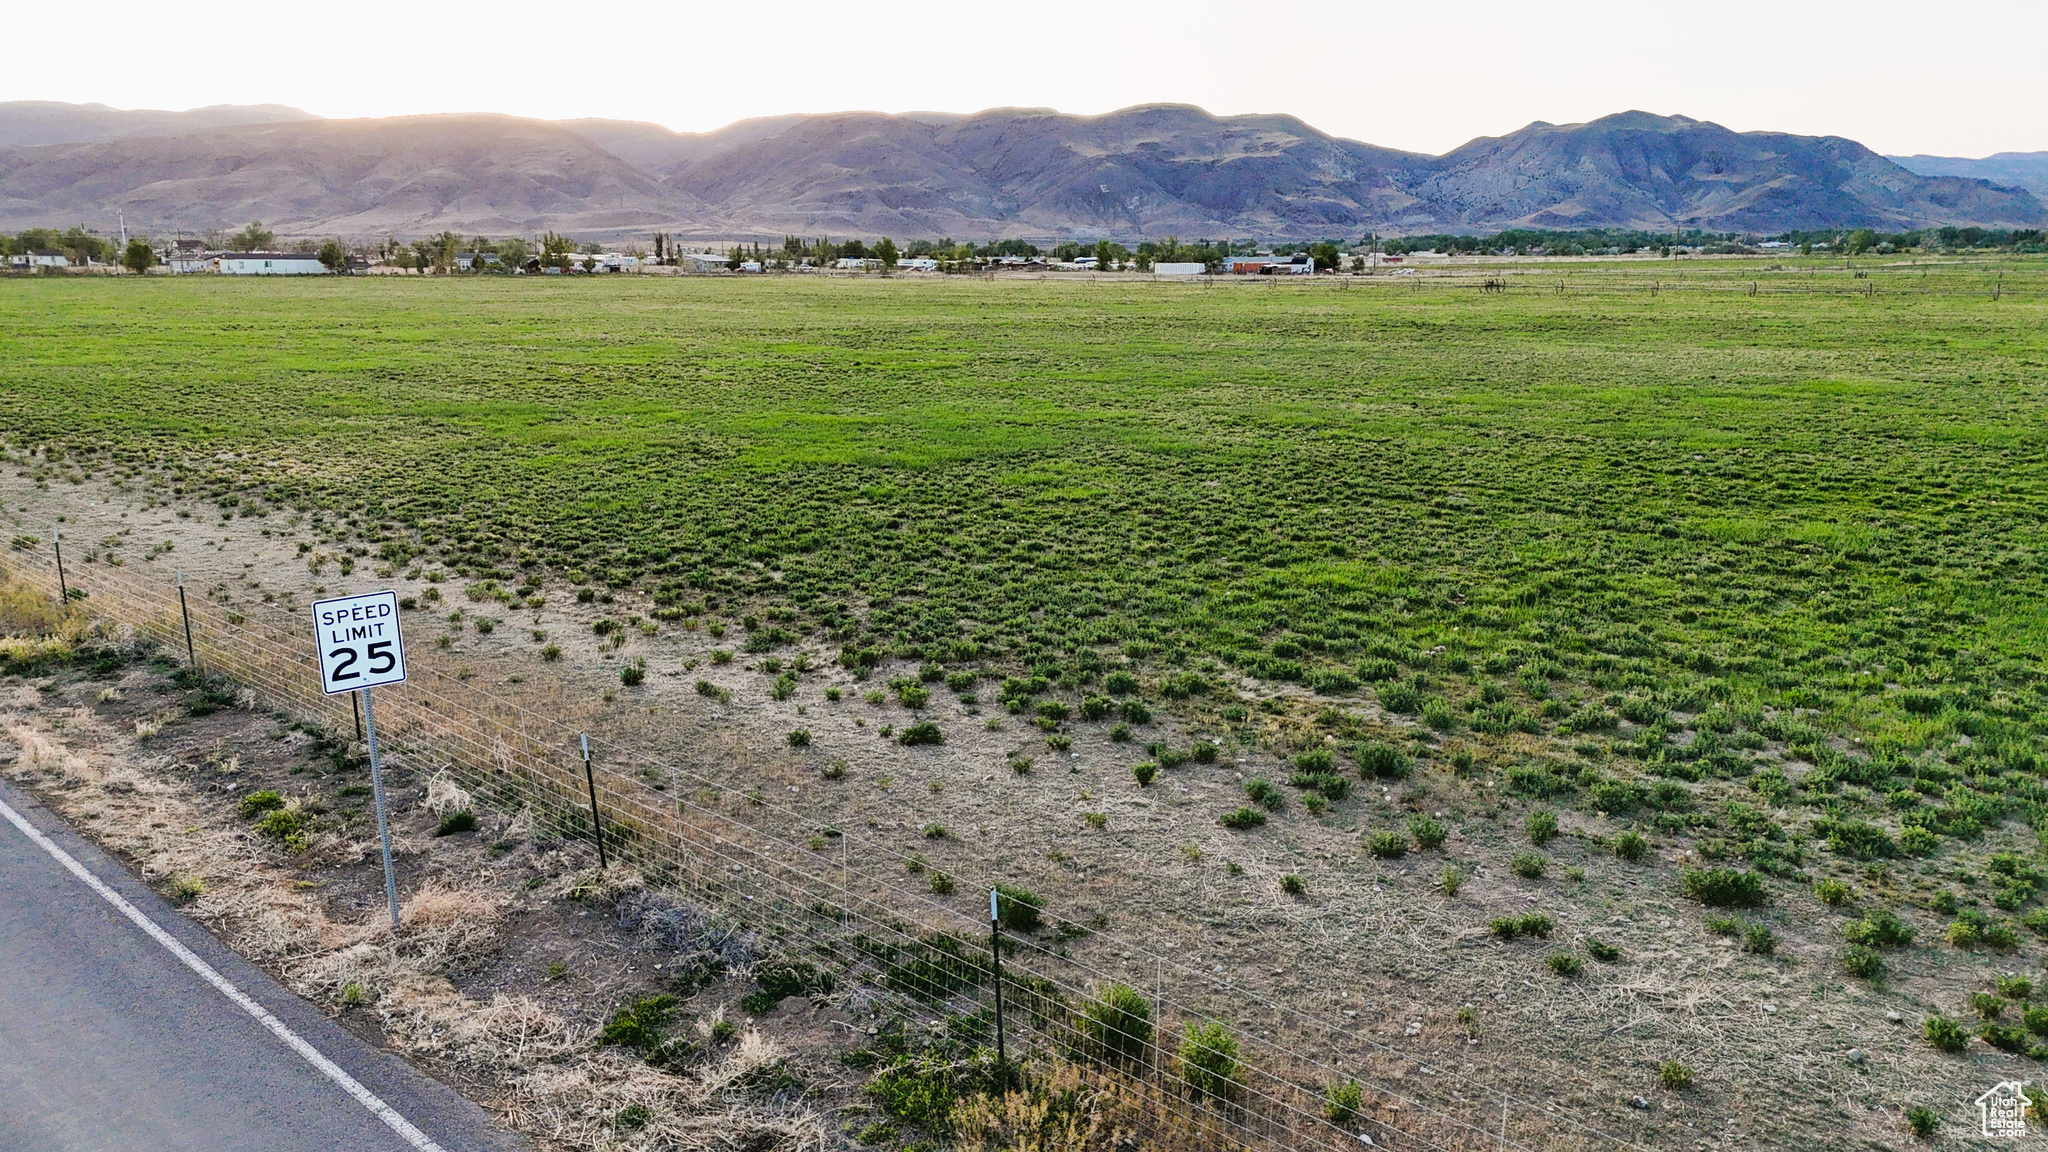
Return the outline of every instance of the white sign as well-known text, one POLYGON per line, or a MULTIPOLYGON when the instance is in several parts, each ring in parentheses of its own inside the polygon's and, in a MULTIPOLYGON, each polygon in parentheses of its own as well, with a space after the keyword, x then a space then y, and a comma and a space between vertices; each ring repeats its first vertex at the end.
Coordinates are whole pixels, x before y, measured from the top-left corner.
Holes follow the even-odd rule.
POLYGON ((399 609, 395 592, 386 591, 314 602, 312 606, 324 693, 332 695, 405 681, 406 674, 399 628, 399 609))

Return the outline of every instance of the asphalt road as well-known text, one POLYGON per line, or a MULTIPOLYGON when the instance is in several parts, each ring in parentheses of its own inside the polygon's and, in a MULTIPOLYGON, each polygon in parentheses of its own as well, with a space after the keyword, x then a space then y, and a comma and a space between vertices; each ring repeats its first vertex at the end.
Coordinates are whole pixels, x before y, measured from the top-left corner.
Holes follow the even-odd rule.
POLYGON ((12 1152, 411 1152, 436 1147, 451 1152, 508 1152, 532 1145, 494 1125, 482 1110, 397 1058, 363 1043, 233 954, 23 793, 0 782, 0 800, 330 1064, 333 1075, 185 962, 0 813, 0 1148, 12 1152), (352 1095, 341 1078, 355 1080, 361 1092, 352 1095), (395 1124, 371 1109, 380 1101, 395 1124))

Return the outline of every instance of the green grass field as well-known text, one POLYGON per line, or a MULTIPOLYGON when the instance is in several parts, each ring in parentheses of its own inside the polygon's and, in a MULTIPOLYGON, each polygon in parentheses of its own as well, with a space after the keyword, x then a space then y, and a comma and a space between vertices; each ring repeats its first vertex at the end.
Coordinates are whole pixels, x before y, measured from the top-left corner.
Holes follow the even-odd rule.
POLYGON ((13 449, 64 446, 44 474, 106 470, 250 509, 316 508, 373 547, 502 580, 534 564, 690 605, 782 607, 847 649, 1030 670, 1077 690, 1129 658, 1171 695, 1215 685, 1225 667, 1339 696, 1407 675, 1418 708, 1442 693, 1478 731, 1608 732, 1617 710, 1637 720, 1719 704, 1744 727, 1770 717, 1797 744, 1840 733, 1901 754, 1943 748, 1961 731, 1988 766, 2030 767, 2043 697, 2044 365, 2048 365, 2048 305, 2039 294, 1860 294, 1860 285, 1750 296, 1753 266, 1696 269, 1686 290, 1651 293, 1593 276, 1495 294, 1445 287, 696 280, 48 281, 11 284, 0 298, 0 429, 13 449))

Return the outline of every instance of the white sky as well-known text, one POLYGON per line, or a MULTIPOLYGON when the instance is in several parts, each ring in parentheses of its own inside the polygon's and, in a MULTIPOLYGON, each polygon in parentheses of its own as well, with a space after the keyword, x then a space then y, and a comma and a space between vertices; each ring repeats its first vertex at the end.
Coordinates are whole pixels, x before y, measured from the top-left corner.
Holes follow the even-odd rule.
POLYGON ((362 0, 346 5, 243 0, 111 0, 82 10, 35 3, 14 11, 0 99, 46 99, 158 108, 276 101, 332 117, 485 110, 549 118, 605 116, 704 131, 747 116, 848 109, 969 111, 1000 105, 1046 106, 1084 114, 1161 100, 1198 104, 1216 113, 1289 112, 1326 131, 1388 146, 1435 152, 1536 121, 1575 122, 1630 108, 1710 119, 1733 127, 1850 136, 1882 152, 1978 156, 2000 150, 2048 150, 2048 3, 2043 0, 1722 0, 1677 4, 1643 0, 1399 0, 1239 0, 1043 0, 1017 6, 909 0, 773 0, 717 4, 624 0, 541 3, 530 0, 362 0), (84 19, 100 28, 91 56, 77 50, 84 19))

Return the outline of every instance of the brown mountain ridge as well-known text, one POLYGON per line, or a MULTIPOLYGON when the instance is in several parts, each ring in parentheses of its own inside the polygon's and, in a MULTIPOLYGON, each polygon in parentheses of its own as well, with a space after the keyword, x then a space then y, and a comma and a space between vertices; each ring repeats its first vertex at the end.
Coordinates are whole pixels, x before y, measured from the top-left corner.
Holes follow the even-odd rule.
MULTIPOLYGON (((553 230, 594 237, 660 230, 704 238, 829 234, 909 237, 1325 237, 1532 227, 1776 232, 1794 228, 2043 227, 2048 211, 2030 191, 1963 176, 1919 176, 1847 138, 1733 131, 1710 122, 1631 111, 1572 126, 1536 123, 1505 136, 1477 139, 1440 157, 1399 151, 1331 136, 1287 115, 1216 116, 1186 105, 1143 105, 1095 117, 1013 107, 968 114, 851 112, 749 119, 710 133, 676 133, 656 125, 610 120, 543 121, 485 114, 326 121, 272 105, 240 112, 211 109, 201 129, 166 136, 163 118, 197 113, 113 113, 78 117, 77 139, 0 147, 0 228, 126 218, 132 228, 204 231, 260 219, 287 234, 362 237, 453 231, 501 235, 553 230), (286 114, 264 123, 232 122, 271 109, 286 114), (118 119, 139 116, 125 136, 118 119)), ((64 133, 49 105, 0 104, 0 141, 64 133)))

